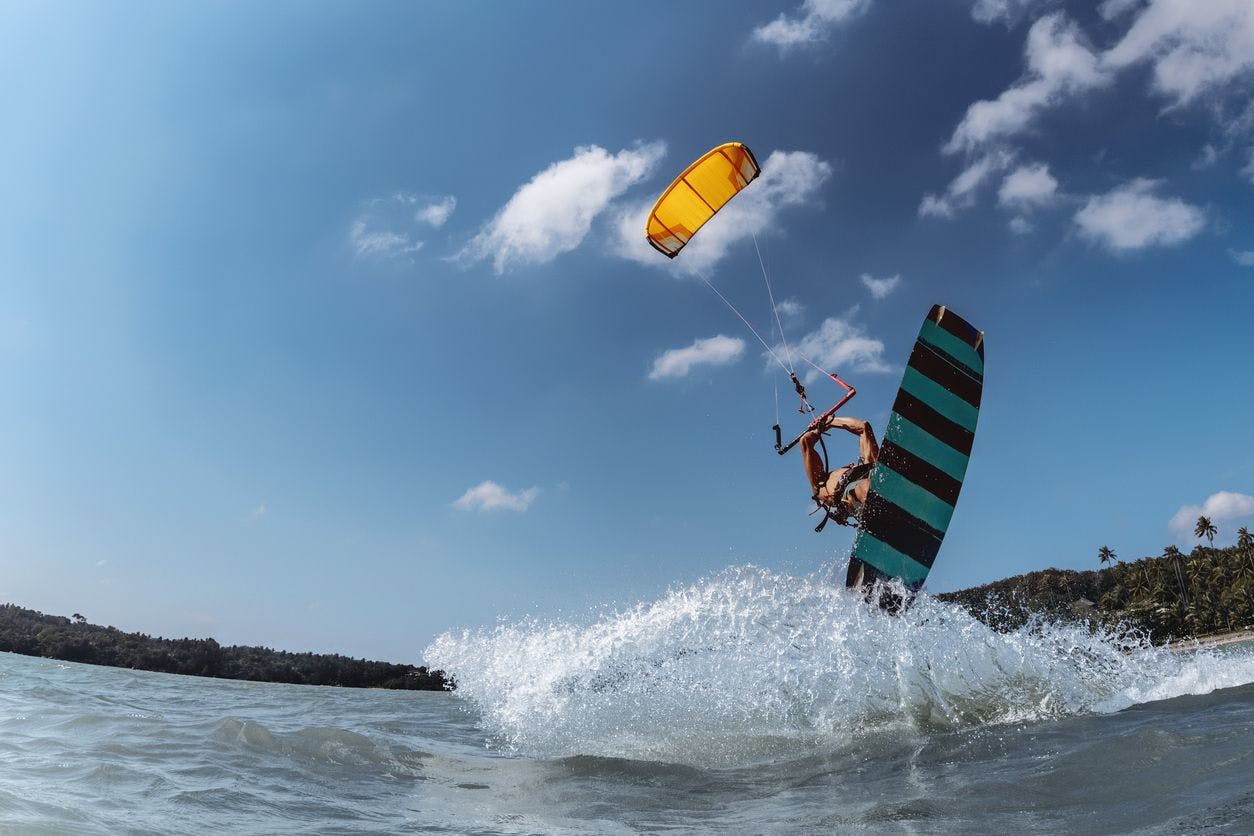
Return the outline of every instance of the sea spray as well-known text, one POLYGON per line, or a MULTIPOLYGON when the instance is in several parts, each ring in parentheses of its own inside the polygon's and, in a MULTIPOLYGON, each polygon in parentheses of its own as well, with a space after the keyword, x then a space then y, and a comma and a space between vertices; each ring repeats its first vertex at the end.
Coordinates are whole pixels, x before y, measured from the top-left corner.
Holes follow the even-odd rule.
POLYGON ((960 608, 922 594, 904 616, 889 616, 824 578, 787 576, 743 565, 667 593, 660 600, 580 623, 534 621, 439 636, 425 651, 426 662, 455 676, 459 696, 476 707, 496 741, 506 749, 538 758, 589 755, 711 766, 733 766, 853 745, 865 734, 896 731, 919 734, 1122 709, 1135 703, 1254 681, 1254 660, 1225 665, 1209 653, 1174 654, 1117 631, 1092 630, 1084 625, 1034 620, 1012 633, 996 633, 960 608))

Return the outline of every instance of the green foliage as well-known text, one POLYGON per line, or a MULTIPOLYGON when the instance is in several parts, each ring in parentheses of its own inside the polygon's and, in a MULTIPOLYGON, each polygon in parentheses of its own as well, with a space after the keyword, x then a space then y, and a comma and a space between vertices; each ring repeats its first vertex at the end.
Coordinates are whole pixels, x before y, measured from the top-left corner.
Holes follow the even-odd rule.
POLYGON ((442 672, 423 667, 355 659, 343 656, 277 651, 268 648, 243 646, 222 647, 213 639, 164 639, 85 623, 85 618, 76 613, 73 620, 25 609, 10 603, 0 605, 0 651, 78 662, 179 674, 284 683, 425 690, 443 690, 449 685, 442 672))
POLYGON ((1161 557, 1149 557, 1092 571, 1048 569, 998 581, 970 589, 938 595, 939 599, 955 602, 995 629, 1017 629, 1034 616, 1056 619, 1076 617, 1075 604, 1083 598, 1096 603, 1092 617, 1111 624, 1120 623, 1147 631, 1157 641, 1195 637, 1254 626, 1254 545, 1249 537, 1230 548, 1197 547, 1187 556, 1174 546, 1168 546, 1161 557))

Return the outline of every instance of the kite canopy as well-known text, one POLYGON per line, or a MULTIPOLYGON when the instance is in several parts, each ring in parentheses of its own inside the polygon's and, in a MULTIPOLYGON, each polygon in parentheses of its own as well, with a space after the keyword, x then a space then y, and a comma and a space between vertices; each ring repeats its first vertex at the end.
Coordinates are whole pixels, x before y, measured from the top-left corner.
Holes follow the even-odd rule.
POLYGON ((751 151, 740 142, 730 142, 714 148, 695 161, 664 191, 655 204, 646 224, 646 236, 651 246, 673 259, 702 226, 730 200, 760 174, 760 167, 751 151))

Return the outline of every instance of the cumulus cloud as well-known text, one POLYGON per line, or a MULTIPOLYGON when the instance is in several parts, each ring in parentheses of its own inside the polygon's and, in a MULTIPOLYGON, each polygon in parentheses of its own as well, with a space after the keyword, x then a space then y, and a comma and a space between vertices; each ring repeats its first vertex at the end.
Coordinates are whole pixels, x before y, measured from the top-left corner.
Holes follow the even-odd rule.
POLYGON ((1109 21, 1114 20, 1130 12, 1140 6, 1143 0, 1105 0, 1099 5, 1098 10, 1103 19, 1109 21))
POLYGON ((1254 496, 1228 491, 1221 491, 1211 495, 1200 505, 1186 505, 1180 508, 1170 521, 1169 528, 1180 537, 1192 536, 1198 516, 1206 516, 1217 525, 1222 522, 1229 522, 1254 515, 1254 496))
POLYGON ((1168 246, 1182 243, 1201 231, 1205 223, 1205 215, 1201 209, 1176 198, 1160 198, 1152 193, 1158 184, 1152 180, 1138 178, 1103 195, 1092 196, 1073 218, 1084 236, 1115 251, 1136 250, 1151 246, 1168 246))
POLYGON ((391 259, 404 257, 420 250, 425 243, 412 240, 408 234, 384 229, 371 229, 366 219, 356 219, 351 226, 349 234, 350 242, 356 255, 362 258, 391 259))
POLYGON ((735 244, 774 228, 783 209, 816 201, 821 188, 832 175, 832 166, 812 153, 773 151, 762 164, 760 176, 709 220, 676 259, 664 259, 646 242, 643 232, 652 201, 637 203, 620 211, 615 221, 612 248, 620 256, 646 265, 662 267, 669 265, 678 272, 703 273, 714 267, 735 244))
POLYGON ((957 209, 970 207, 974 202, 976 190, 995 175, 1009 167, 1013 161, 1013 154, 1003 149, 998 149, 979 157, 970 163, 949 185, 943 195, 926 194, 921 202, 918 211, 919 217, 934 217, 949 219, 953 217, 957 209))
MULTIPOLYGON (((1112 46, 1104 51, 1093 47, 1075 22, 1060 10, 1043 16, 1030 27, 1024 50, 1025 74, 997 97, 972 103, 942 149, 946 154, 964 154, 969 161, 993 148, 1013 149, 1016 139, 1032 130, 1043 112, 1111 84, 1131 68, 1149 66, 1152 90, 1175 108, 1204 100, 1230 148, 1247 144, 1254 133, 1254 106, 1250 101, 1254 75, 1254 2, 1244 0, 1107 0, 1097 7, 1103 19, 1124 29, 1112 46)), ((976 0, 971 12, 978 21, 1010 23, 1042 6, 1051 5, 1048 0, 976 0)), ((966 204, 952 192, 925 195, 919 206, 919 216, 951 217, 966 204)), ((1214 164, 1221 149, 1208 145, 1194 166, 1205 167, 1214 164)), ((1254 184, 1254 150, 1249 165, 1240 172, 1254 184)))
POLYGON ((866 272, 859 277, 861 281, 875 299, 883 299, 893 292, 899 286, 901 279, 900 274, 882 278, 876 278, 866 272))
POLYGON ((794 48, 823 42, 831 31, 862 13, 870 6, 870 0, 805 0, 794 15, 782 14, 770 23, 757 27, 752 34, 754 40, 778 47, 782 54, 794 48))
POLYGON ((695 340, 690 346, 666 351, 655 360, 647 378, 651 380, 660 380, 686 377, 693 367, 700 365, 724 365, 734 362, 742 355, 745 347, 743 340, 722 335, 718 335, 713 337, 695 340))
POLYGON ((1153 0, 1137 17, 1121 40, 1101 57, 1104 66, 1119 69, 1148 61, 1153 69, 1153 85, 1155 90, 1182 105, 1254 71, 1254 4, 1247 0, 1153 0))
POLYGON ((1025 217, 1017 216, 1011 219, 1008 223, 1009 228, 1015 235, 1025 235, 1033 231, 1034 227, 1025 217))
POLYGON ((783 319, 797 319, 805 312, 805 305, 792 296, 778 301, 776 304, 776 313, 783 319))
POLYGON ((1219 158, 1219 150, 1212 144, 1208 143, 1203 146, 1196 159, 1192 162, 1190 167, 1196 170, 1204 170, 1210 168, 1215 165, 1219 158))
MULTIPOLYGON (((814 363, 833 372, 850 371, 872 373, 890 372, 890 367, 883 359, 884 343, 867 335, 865 327, 855 321, 858 310, 857 306, 841 317, 832 317, 825 319, 818 328, 792 343, 793 352, 804 356, 814 363)), ((806 382, 811 383, 819 377, 818 373, 812 370, 806 376, 806 382)), ((774 350, 781 357, 785 356, 785 348, 781 345, 774 350)))
POLYGON ((1028 128, 1039 113, 1063 100, 1066 96, 1107 84, 1111 77, 1102 67, 1099 56, 1090 48, 1080 29, 1061 12, 1042 17, 1029 30, 1025 51, 1027 70, 1024 76, 995 99, 977 101, 971 105, 944 148, 947 153, 968 152, 992 142, 1016 135, 1028 128))
POLYGON ((971 10, 972 18, 980 23, 987 24, 999 22, 1010 25, 1015 23, 1042 7, 1055 5, 1059 0, 976 0, 971 10))
POLYGON ((1229 253, 1235 263, 1240 266, 1254 268, 1254 251, 1240 251, 1230 248, 1229 253))
POLYGON ((458 510, 481 511, 510 510, 520 512, 525 511, 541 492, 539 486, 512 493, 494 481, 487 480, 469 489, 452 504, 458 510))
POLYGON ((472 264, 490 258, 498 275, 514 265, 547 263, 558 255, 575 249, 583 241, 596 217, 631 186, 649 175, 665 153, 665 143, 653 142, 613 154, 597 146, 578 147, 571 158, 554 163, 522 186, 456 257, 462 264, 472 264))
POLYGON ((923 217, 934 217, 944 219, 950 219, 954 217, 955 211, 950 201, 943 197, 929 193, 924 195, 918 208, 918 216, 923 217))
POLYGON ((1001 205, 1018 209, 1023 209, 1047 204, 1053 201, 1057 194, 1058 181, 1050 174, 1048 166, 1043 163, 1019 167, 1004 179, 998 193, 998 198, 1001 205))
POLYGON ((414 216, 416 221, 438 228, 444 225, 456 207, 457 201, 455 196, 447 195, 425 206, 417 211, 414 216))

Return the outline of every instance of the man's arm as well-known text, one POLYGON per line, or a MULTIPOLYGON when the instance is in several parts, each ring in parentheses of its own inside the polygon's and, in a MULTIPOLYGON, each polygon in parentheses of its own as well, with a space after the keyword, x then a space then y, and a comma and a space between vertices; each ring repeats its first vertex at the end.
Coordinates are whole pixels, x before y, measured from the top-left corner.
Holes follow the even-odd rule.
POLYGON ((859 450, 862 460, 869 463, 874 463, 878 457, 878 446, 870 423, 864 419, 832 415, 828 417, 824 423, 823 430, 835 428, 843 429, 859 437, 859 450))
POLYGON ((870 430, 870 426, 868 422, 863 419, 832 415, 827 420, 825 429, 840 428, 856 435, 861 435, 870 430))

